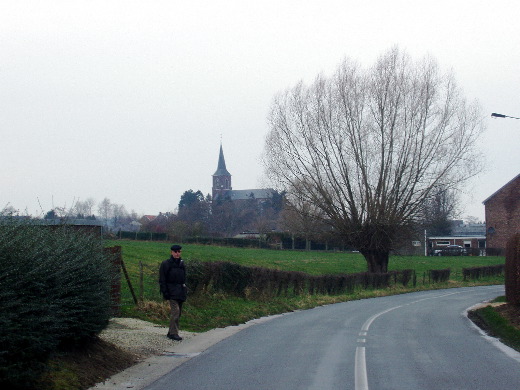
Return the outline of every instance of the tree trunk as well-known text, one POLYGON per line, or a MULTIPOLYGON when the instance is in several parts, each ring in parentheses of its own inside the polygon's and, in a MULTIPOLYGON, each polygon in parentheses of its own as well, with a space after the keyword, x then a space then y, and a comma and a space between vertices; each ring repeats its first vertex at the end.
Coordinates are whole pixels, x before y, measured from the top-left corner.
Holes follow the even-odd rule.
POLYGON ((366 250, 362 250, 361 253, 365 258, 367 262, 368 268, 369 273, 388 273, 389 251, 366 250))

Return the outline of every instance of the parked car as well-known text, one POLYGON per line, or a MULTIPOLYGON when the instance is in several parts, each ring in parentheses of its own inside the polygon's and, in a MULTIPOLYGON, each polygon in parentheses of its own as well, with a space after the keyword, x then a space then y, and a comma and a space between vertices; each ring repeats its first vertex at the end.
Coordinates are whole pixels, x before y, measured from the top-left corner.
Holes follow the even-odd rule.
POLYGON ((466 255, 467 253, 466 248, 463 247, 459 245, 448 245, 448 246, 441 248, 435 249, 433 254, 435 255, 433 256, 459 256, 466 255))

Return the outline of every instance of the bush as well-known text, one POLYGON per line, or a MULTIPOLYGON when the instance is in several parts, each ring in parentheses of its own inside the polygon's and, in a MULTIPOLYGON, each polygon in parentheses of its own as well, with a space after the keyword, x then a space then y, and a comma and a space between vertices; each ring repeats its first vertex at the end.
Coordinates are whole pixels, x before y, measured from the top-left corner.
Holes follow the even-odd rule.
POLYGON ((431 282, 436 283, 444 282, 448 281, 451 273, 451 271, 448 267, 448 269, 433 270, 429 270, 429 274, 430 280, 431 282))
POLYGON ((29 222, 20 222, 10 219, 3 219, 0 228, 0 311, 2 315, 0 319, 0 384, 13 388, 30 388, 45 365, 47 357, 61 346, 79 343, 99 333, 107 324, 110 317, 110 287, 111 281, 110 262, 105 258, 101 238, 81 232, 68 225, 44 226, 29 222))
POLYGON ((503 275, 505 264, 498 264, 498 265, 475 267, 463 268, 462 271, 464 281, 468 280, 476 280, 482 278, 482 277, 497 276, 503 275))

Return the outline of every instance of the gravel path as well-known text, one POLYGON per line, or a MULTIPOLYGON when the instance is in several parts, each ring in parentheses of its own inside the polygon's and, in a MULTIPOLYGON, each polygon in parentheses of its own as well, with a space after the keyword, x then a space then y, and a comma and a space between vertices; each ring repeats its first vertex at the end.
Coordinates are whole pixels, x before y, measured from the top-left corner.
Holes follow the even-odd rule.
MULTIPOLYGON (((100 333, 100 338, 116 345, 122 349, 137 355, 141 360, 151 356, 161 354, 182 342, 170 340, 166 336, 168 328, 145 321, 131 318, 112 318, 108 327, 100 333)), ((195 336, 195 333, 181 331, 180 334, 186 341, 195 336)))

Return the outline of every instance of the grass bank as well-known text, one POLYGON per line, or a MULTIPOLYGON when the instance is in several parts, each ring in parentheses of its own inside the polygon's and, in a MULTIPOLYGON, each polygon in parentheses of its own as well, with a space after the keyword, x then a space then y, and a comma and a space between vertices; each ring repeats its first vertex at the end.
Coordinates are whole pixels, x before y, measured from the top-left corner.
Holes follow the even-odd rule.
POLYGON ((509 304, 505 304, 505 297, 498 297, 493 303, 502 303, 499 305, 492 304, 469 312, 468 315, 476 324, 492 336, 500 339, 503 343, 520 352, 520 307, 509 304))

